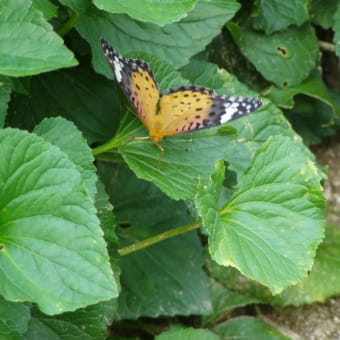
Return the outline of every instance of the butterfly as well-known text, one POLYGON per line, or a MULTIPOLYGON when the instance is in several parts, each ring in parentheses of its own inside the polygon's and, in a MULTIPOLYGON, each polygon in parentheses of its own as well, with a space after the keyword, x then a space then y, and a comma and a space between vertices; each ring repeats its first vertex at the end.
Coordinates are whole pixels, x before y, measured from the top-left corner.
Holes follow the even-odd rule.
POLYGON ((162 141, 163 137, 170 136, 192 131, 221 125, 248 114, 259 108, 263 103, 261 99, 246 97, 237 97, 233 96, 217 95, 214 90, 198 86, 183 86, 171 89, 160 94, 159 86, 149 64, 142 60, 125 58, 115 50, 112 47, 106 40, 101 39, 101 46, 107 61, 114 73, 116 79, 122 90, 133 106, 139 118, 147 129, 150 137, 157 145, 162 141))

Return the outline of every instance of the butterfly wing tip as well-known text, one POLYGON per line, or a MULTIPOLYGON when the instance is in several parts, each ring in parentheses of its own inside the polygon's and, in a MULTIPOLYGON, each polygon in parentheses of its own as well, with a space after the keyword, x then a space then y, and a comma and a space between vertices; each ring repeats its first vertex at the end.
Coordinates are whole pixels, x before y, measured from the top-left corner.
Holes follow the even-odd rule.
POLYGON ((102 37, 100 37, 100 41, 102 48, 106 48, 110 47, 110 45, 107 40, 106 40, 102 37))

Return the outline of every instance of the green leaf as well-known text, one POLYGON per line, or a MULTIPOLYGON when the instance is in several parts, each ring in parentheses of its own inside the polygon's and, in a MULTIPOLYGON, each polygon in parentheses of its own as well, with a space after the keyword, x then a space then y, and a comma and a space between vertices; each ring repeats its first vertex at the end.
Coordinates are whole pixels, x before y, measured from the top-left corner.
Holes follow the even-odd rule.
POLYGON ((165 2, 161 0, 134 0, 127 2, 123 0, 114 1, 106 0, 94 0, 94 4, 99 8, 112 13, 120 13, 127 14, 132 18, 137 20, 151 23, 162 26, 179 20, 187 15, 188 11, 192 10, 196 4, 198 0, 173 0, 165 2))
POLYGON ((111 43, 113 47, 123 54, 132 51, 147 51, 149 55, 156 56, 169 63, 178 67, 186 64, 192 56, 203 50, 208 43, 218 34, 225 23, 233 17, 240 6, 235 0, 200 0, 192 11, 187 16, 179 22, 160 27, 153 24, 139 22, 132 19, 126 15, 118 14, 111 14, 100 11, 95 11, 92 9, 82 16, 76 26, 77 30, 84 39, 88 41, 92 48, 93 62, 94 68, 100 73, 104 73, 106 65, 99 42, 100 37, 103 37, 111 43))
POLYGON ((211 286, 210 290, 212 301, 213 309, 212 313, 203 317, 203 326, 207 327, 218 324, 222 320, 226 320, 230 314, 234 309, 261 302, 260 300, 254 297, 240 294, 232 291, 226 288, 216 281, 211 278, 211 286))
POLYGON ((213 261, 211 257, 207 257, 205 261, 205 268, 209 276, 226 289, 231 290, 235 294, 240 294, 241 296, 245 296, 251 299, 256 299, 262 301, 260 302, 271 304, 272 299, 273 295, 271 295, 269 289, 261 284, 242 275, 238 270, 233 267, 229 266, 228 267, 222 266, 213 261))
POLYGON ((3 127, 5 119, 7 114, 8 104, 10 100, 12 89, 12 85, 9 78, 0 76, 0 128, 3 127))
POLYGON ((309 0, 290 0, 286 1, 274 0, 259 0, 257 3, 259 14, 259 16, 254 18, 254 25, 257 29, 261 29, 265 30, 266 34, 270 34, 274 32, 286 29, 292 25, 300 26, 308 20, 308 12, 309 0))
POLYGON ((96 208, 98 212, 98 217, 100 221, 101 227, 104 232, 104 237, 110 257, 110 261, 114 274, 116 281, 119 282, 120 280, 120 274, 121 272, 119 255, 117 251, 118 245, 118 238, 116 234, 116 229, 117 225, 115 213, 114 215, 113 210, 113 206, 108 195, 105 190, 104 184, 100 180, 97 183, 97 193, 95 203, 96 208))
POLYGON ((311 26, 307 25, 298 28, 296 27, 289 28, 285 31, 273 34, 269 36, 254 31, 243 30, 235 24, 228 24, 229 29, 244 56, 249 60, 262 75, 266 79, 272 82, 279 87, 290 87, 295 85, 306 79, 310 72, 316 66, 316 59, 319 52, 319 48, 315 33, 311 26))
POLYGON ((96 173, 96 169, 93 163, 94 159, 92 153, 80 131, 76 128, 74 124, 60 117, 56 118, 44 119, 39 125, 35 127, 34 132, 52 144, 58 146, 62 151, 66 153, 69 158, 75 165, 85 183, 91 197, 94 200, 96 192, 96 184, 97 178, 96 173))
MULTIPOLYGON (((242 120, 237 120, 231 124, 238 130, 238 137, 237 142, 232 143, 228 143, 228 148, 226 160, 228 161, 228 169, 236 172, 239 178, 250 165, 257 149, 271 136, 280 135, 289 137, 293 139, 300 140, 300 139, 292 129, 287 120, 275 106, 271 104, 261 110, 246 117, 242 120)), ((305 149, 307 153, 309 150, 305 149)))
POLYGON ((255 339, 268 340, 286 340, 290 339, 290 338, 282 334, 277 330, 271 326, 262 321, 252 317, 246 316, 242 316, 240 317, 234 318, 223 323, 214 328, 214 331, 220 335, 224 339, 234 339, 251 340, 255 339))
POLYGON ((7 0, 2 0, 0 16, 0 73, 9 76, 20 76, 31 75, 56 69, 73 66, 77 64, 72 53, 65 47, 62 40, 57 34, 53 32, 52 26, 46 21, 41 12, 36 9, 32 4, 30 0, 19 0, 15 1, 7 0))
POLYGON ((194 84, 198 86, 202 86, 214 89, 217 93, 232 96, 251 96, 258 97, 259 95, 255 92, 251 90, 245 85, 240 82, 235 76, 229 73, 225 70, 220 68, 215 64, 204 61, 191 60, 191 62, 181 69, 181 73, 184 78, 189 79, 191 84, 194 84))
MULTIPOLYGON (((279 134, 289 136, 292 138, 297 138, 296 134, 291 128, 286 119, 274 105, 265 103, 261 109, 241 119, 231 122, 230 125, 236 128, 238 133, 237 138, 229 141, 223 146, 227 149, 225 160, 229 161, 229 169, 237 172, 239 177, 249 165, 257 148, 270 136, 279 134)), ((204 62, 193 61, 181 70, 183 75, 192 83, 214 88, 219 93, 228 95, 247 96, 252 96, 257 97, 257 94, 238 81, 236 77, 223 70, 219 70, 216 65, 204 62)))
POLYGON ((70 313, 64 313, 60 315, 51 317, 43 314, 33 308, 32 314, 32 318, 29 323, 27 331, 25 335, 25 339, 36 340, 46 339, 50 340, 71 339, 86 339, 90 340, 97 339, 105 339, 107 334, 107 328, 112 321, 112 317, 114 310, 114 305, 111 301, 101 303, 70 313))
POLYGON ((177 339, 184 340, 216 340, 220 339, 217 335, 212 332, 208 330, 204 329, 191 328, 191 327, 187 328, 177 327, 173 325, 170 329, 166 331, 155 337, 156 340, 179 340, 177 339))
POLYGON ((216 37, 209 46, 208 51, 209 60, 217 64, 221 68, 226 70, 230 73, 237 77, 238 80, 258 92, 266 92, 262 90, 271 85, 264 79, 250 62, 244 57, 229 31, 225 27, 219 36, 216 37))
POLYGON ((338 2, 336 10, 334 14, 334 24, 333 29, 335 32, 334 39, 333 39, 336 46, 336 54, 339 58, 340 54, 340 5, 338 2))
POLYGON ((315 24, 319 25, 323 28, 325 29, 329 29, 333 25, 334 15, 336 12, 338 1, 339 0, 314 0, 312 1, 311 2, 311 7, 310 9, 312 22, 315 24))
POLYGON ((30 311, 29 307, 21 303, 17 303, 11 302, 5 300, 0 295, 0 321, 1 319, 0 328, 0 335, 1 339, 12 339, 18 337, 19 340, 19 335, 24 333, 27 329, 27 326, 30 319, 30 311))
MULTIPOLYGON (((268 293, 268 289, 261 285, 240 275, 236 270, 230 267, 223 267, 219 266, 211 260, 206 261, 207 268, 209 275, 225 287, 254 298, 260 299, 264 303, 273 305, 280 308, 291 305, 298 306, 304 304, 309 304, 317 302, 325 302, 329 297, 339 295, 340 288, 338 258, 339 260, 339 251, 340 233, 337 226, 328 226, 326 229, 326 237, 320 245, 317 252, 312 269, 307 277, 295 285, 287 288, 281 294, 273 296, 268 293), (327 277, 327 285, 324 284, 324 277, 327 277)), ((215 301, 213 295, 213 307, 215 301)))
POLYGON ((36 135, 13 129, 0 130, 0 157, 2 166, 0 170, 0 217, 1 234, 0 239, 1 246, 0 259, 0 292, 9 301, 31 301, 36 303, 45 314, 54 314, 72 310, 118 296, 117 287, 112 275, 107 252, 93 203, 75 166, 61 150, 36 135))
POLYGON ((291 123, 294 129, 303 139, 305 144, 308 145, 318 144, 322 142, 322 138, 334 135, 336 131, 334 112, 331 107, 315 99, 303 96, 297 96, 295 102, 295 107, 291 110, 286 110, 285 114, 291 123))
POLYGON ((81 14, 88 8, 91 3, 91 1, 89 0, 59 0, 63 5, 71 8, 75 13, 80 14, 81 12, 81 14))
POLYGON ((169 138, 162 141, 162 146, 165 150, 163 154, 152 141, 138 141, 119 147, 119 151, 131 169, 135 172, 138 177, 151 181, 170 197, 174 199, 192 199, 196 192, 199 178, 205 181, 213 171, 215 161, 226 157, 228 145, 235 136, 234 130, 226 130, 229 135, 218 135, 218 128, 211 129, 169 138))
POLYGON ((224 178, 225 174, 225 168, 223 163, 224 162, 220 161, 216 163, 216 168, 210 179, 210 184, 209 182, 207 186, 205 183, 200 183, 199 189, 196 198, 196 204, 199 214, 202 218, 203 224, 210 234, 216 229, 219 228, 219 224, 221 223, 219 214, 216 208, 217 207, 224 178))
MULTIPOLYGON (((203 187, 198 198, 198 206, 203 223, 209 234, 209 248, 212 258, 218 263, 225 266, 229 265, 239 269, 242 274, 269 287, 274 294, 302 279, 311 268, 316 248, 322 237, 323 217, 323 200, 318 170, 306 154, 299 142, 293 141, 285 137, 270 138, 257 151, 250 167, 241 180, 239 186, 228 202, 217 212, 216 195, 209 196, 210 188, 203 187)), ((220 187, 221 177, 210 184, 213 189, 220 187)), ((220 176, 220 169, 215 176, 220 176)))
MULTIPOLYGON (((207 278, 201 268, 202 264, 202 250, 199 239, 194 231, 163 242, 134 254, 127 255, 121 259, 121 278, 122 290, 119 299, 119 307, 116 318, 123 319, 136 319, 142 316, 154 317, 163 316, 202 314, 207 314, 211 312, 211 304, 209 295, 207 278)), ((150 222, 143 230, 130 226, 129 235, 119 234, 125 245, 128 245, 164 231, 169 229, 150 222)), ((184 210, 183 206, 178 209, 173 205, 169 205, 170 211, 177 215, 184 210)), ((164 217, 163 223, 167 228, 170 223, 169 217, 164 217)), ((152 205, 155 209, 155 200, 152 205)))
POLYGON ((313 98, 316 98, 330 106, 335 114, 337 110, 336 106, 329 94, 329 91, 326 86, 321 77, 320 73, 314 71, 306 80, 299 84, 288 88, 281 88, 273 86, 271 88, 266 96, 276 105, 287 109, 287 108, 291 109, 294 105, 294 97, 298 94, 303 94, 313 98))
POLYGON ((49 0, 33 0, 33 5, 36 9, 41 11, 46 19, 49 20, 57 16, 58 12, 58 7, 50 2, 49 0))
POLYGON ((73 69, 57 71, 33 77, 31 81, 31 90, 29 96, 19 95, 15 95, 11 104, 11 109, 7 120, 11 126, 26 129, 31 129, 47 116, 63 116, 68 119, 73 121, 82 132, 89 142, 103 142, 111 137, 118 125, 119 100, 117 95, 114 90, 114 83, 98 75, 84 67, 78 67, 73 69))
POLYGON ((104 238, 108 244, 108 248, 114 244, 118 244, 118 239, 114 231, 116 226, 116 220, 115 216, 113 212, 113 206, 110 202, 109 197, 105 190, 104 186, 102 182, 97 182, 97 193, 95 203, 99 218, 101 223, 101 227, 104 232, 104 238))
POLYGON ((308 303, 321 302, 325 302, 329 297, 339 295, 340 291, 340 269, 339 265, 340 251, 340 229, 336 226, 328 226, 326 229, 326 235, 325 239, 321 244, 317 251, 317 253, 313 267, 308 277, 294 286, 288 288, 274 300, 275 305, 285 306, 290 305, 300 305, 308 303), (325 284, 325 278, 327 278, 327 284, 325 284))
MULTIPOLYGON (((119 307, 116 317, 118 319, 136 319, 142 316, 156 317, 162 315, 166 316, 200 314, 208 314, 211 309, 208 285, 208 280, 202 269, 203 258, 202 253, 202 246, 196 233, 192 231, 173 238, 168 239, 155 245, 121 257, 121 279, 122 289, 119 299, 119 307)), ((120 247, 131 245, 138 241, 142 241, 153 235, 157 235, 172 228, 189 224, 192 220, 184 203, 171 200, 159 191, 153 184, 137 179, 131 171, 125 166, 112 166, 100 163, 99 172, 115 208, 118 224, 123 227, 119 229, 120 247)))

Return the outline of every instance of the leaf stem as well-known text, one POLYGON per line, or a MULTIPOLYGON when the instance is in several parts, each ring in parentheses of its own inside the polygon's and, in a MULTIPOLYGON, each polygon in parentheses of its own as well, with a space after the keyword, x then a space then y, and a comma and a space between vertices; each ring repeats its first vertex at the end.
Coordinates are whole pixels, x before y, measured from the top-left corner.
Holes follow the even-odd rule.
POLYGON ((92 149, 92 155, 96 156, 103 153, 110 152, 122 145, 129 143, 133 141, 133 136, 138 134, 138 130, 142 127, 137 118, 131 119, 130 115, 127 111, 121 119, 120 124, 117 131, 112 139, 103 144, 96 147, 92 149))
POLYGON ((117 148, 117 144, 115 140, 115 138, 113 138, 113 139, 92 149, 92 152, 93 156, 98 156, 96 155, 111 151, 116 148, 117 148))
POLYGON ((80 15, 76 13, 74 13, 63 26, 59 29, 57 33, 62 37, 64 37, 76 24, 80 17, 80 15))
POLYGON ((118 252, 120 256, 124 256, 134 252, 145 248, 155 244, 164 240, 181 234, 198 228, 202 225, 200 220, 187 225, 172 229, 163 233, 151 237, 139 242, 137 242, 131 245, 118 249, 118 252))

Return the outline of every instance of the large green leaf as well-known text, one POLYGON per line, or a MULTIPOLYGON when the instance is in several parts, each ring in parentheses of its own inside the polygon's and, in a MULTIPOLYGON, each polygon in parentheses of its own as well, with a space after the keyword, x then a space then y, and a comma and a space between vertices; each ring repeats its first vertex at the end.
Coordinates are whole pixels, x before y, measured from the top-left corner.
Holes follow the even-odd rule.
POLYGON ((258 94, 250 89, 245 85, 239 81, 236 77, 225 70, 220 68, 215 64, 204 61, 192 60, 191 62, 181 69, 181 74, 184 78, 189 80, 191 84, 212 88, 217 92, 221 94, 232 96, 253 96, 257 98, 258 94))
POLYGON ((206 180, 209 175, 213 172, 215 160, 223 159, 227 156, 228 144, 236 137, 235 130, 226 129, 226 133, 219 135, 216 128, 190 134, 186 134, 182 136, 172 137, 163 141, 161 146, 165 149, 164 153, 160 150, 150 141, 138 141, 119 147, 119 151, 131 169, 136 173, 138 177, 151 181, 173 199, 192 199, 196 192, 199 178, 206 180))
POLYGON ((31 75, 60 68, 73 66, 77 64, 72 53, 63 45, 63 41, 57 34, 53 32, 52 26, 46 21, 41 12, 34 7, 30 0, 18 0, 14 1, 8 0, 1 0, 0 23, 0 74, 12 76, 20 76, 31 75))
POLYGON ((252 280, 247 279, 233 268, 219 266, 211 260, 206 261, 209 275, 226 288, 259 300, 265 303, 270 304, 276 307, 282 307, 292 305, 298 306, 304 304, 309 304, 317 302, 323 302, 330 297, 338 295, 340 291, 339 270, 339 248, 340 234, 338 226, 328 226, 326 229, 326 237, 320 245, 317 251, 313 266, 308 276, 298 283, 286 289, 280 294, 275 296, 268 294, 268 289, 252 280), (325 277, 327 277, 327 284, 324 284, 325 277))
POLYGON ((8 104, 9 103, 12 90, 11 82, 10 82, 9 78, 5 77, 0 77, 0 128, 3 127, 5 119, 7 114, 8 104))
POLYGON ((64 152, 65 152, 75 165, 82 177, 93 200, 94 200, 96 192, 96 183, 97 179, 96 174, 96 169, 93 163, 94 159, 92 155, 91 150, 86 143, 84 138, 74 124, 60 117, 56 118, 51 118, 43 120, 39 125, 35 127, 34 132, 52 144, 57 146, 64 152))
POLYGON ((214 331, 218 334, 224 339, 234 339, 251 340, 255 339, 268 340, 286 340, 290 339, 289 337, 284 335, 274 328, 261 320, 252 317, 246 316, 241 316, 227 321, 221 324, 214 328, 214 331))
MULTIPOLYGON (((322 142, 322 138, 334 135, 336 131, 334 110, 332 112, 332 107, 316 99, 305 96, 299 96, 295 98, 295 107, 291 110, 286 110, 285 114, 291 123, 294 129, 303 139, 305 144, 308 145, 318 144, 322 142)), ((340 97, 337 93, 336 96, 340 97)))
MULTIPOLYGON (((229 162, 229 169, 236 171, 238 175, 242 174, 244 170, 248 167, 257 149, 268 137, 278 134, 288 136, 292 138, 298 138, 281 112, 274 105, 265 103, 262 109, 242 119, 231 122, 230 125, 237 129, 237 140, 231 138, 224 146, 227 151, 225 159, 229 162)), ((192 83, 214 88, 219 93, 229 95, 257 97, 257 94, 238 81, 236 77, 225 71, 217 68, 214 64, 204 62, 194 61, 185 66, 181 71, 183 75, 192 83)))
POLYGON ((76 167, 61 150, 36 135, 14 129, 0 130, 0 157, 1 161, 0 178, 0 223, 1 227, 0 240, 1 245, 0 260, 1 265, 0 278, 0 292, 7 300, 36 302, 41 310, 47 314, 54 314, 72 310, 116 297, 118 293, 116 284, 113 277, 103 236, 92 200, 76 167))
MULTIPOLYGON (((119 299, 119 307, 116 318, 121 319, 135 319, 142 316, 156 317, 162 315, 172 316, 177 315, 204 314, 209 313, 211 309, 208 285, 208 280, 202 269, 203 258, 202 253, 202 246, 196 233, 194 231, 169 239, 152 246, 121 257, 121 279, 122 289, 119 299)), ((123 227, 119 229, 120 247, 131 245, 178 226, 182 226, 192 222, 184 203, 171 200, 163 194, 151 183, 137 179, 131 171, 125 166, 114 166, 100 163, 99 172, 114 205, 118 224, 123 227)))
POLYGON ((257 32, 242 29, 234 23, 227 25, 229 29, 242 52, 256 68, 260 72, 264 78, 272 82, 279 87, 289 87, 298 84, 307 77, 316 64, 316 60, 319 50, 318 41, 312 26, 306 25, 298 28, 293 26, 282 32, 267 35, 257 32))
POLYGON ((241 179, 239 186, 235 192, 219 211, 217 209, 218 191, 221 186, 223 178, 223 168, 219 167, 212 178, 210 187, 203 186, 198 197, 198 205, 203 223, 209 234, 209 247, 212 258, 221 265, 236 267, 244 275, 269 287, 273 293, 278 293, 288 286, 296 283, 306 276, 312 265, 316 248, 323 235, 323 198, 317 168, 306 155, 299 142, 293 141, 285 137, 278 136, 270 139, 259 148, 255 154, 254 159, 248 170, 241 179))
POLYGON ((24 304, 11 302, 5 300, 0 295, 0 338, 5 339, 19 339, 22 334, 27 330, 28 323, 30 319, 30 312, 29 307, 24 304))
POLYGON ((310 9, 312 22, 320 26, 325 29, 329 29, 333 25, 334 15, 336 13, 337 3, 338 5, 338 0, 315 0, 311 1, 311 7, 310 9))
MULTIPOLYGON (((118 238, 115 231, 117 226, 116 217, 113 211, 113 206, 108 195, 105 190, 103 183, 99 180, 97 183, 97 193, 95 203, 98 213, 98 217, 100 221, 101 227, 104 232, 104 237, 110 257, 110 261, 114 274, 116 280, 118 283, 120 279, 119 279, 121 271, 120 267, 119 256, 117 252, 118 244, 118 238)), ((118 305, 117 300, 115 300, 115 307, 119 306, 118 305)))
POLYGON ((100 37, 103 37, 111 43, 113 47, 123 54, 133 51, 147 51, 148 55, 156 56, 169 63, 178 67, 186 64, 192 56, 203 50, 208 43, 218 34, 225 23, 232 18, 239 8, 239 4, 233 0, 200 0, 193 10, 187 16, 179 22, 160 27, 154 24, 138 22, 123 14, 111 14, 101 11, 96 11, 92 9, 82 16, 76 26, 77 31, 88 41, 92 48, 93 62, 95 68, 98 72, 103 73, 106 65, 99 42, 100 37))
POLYGON ((298 85, 287 88, 281 88, 273 86, 268 91, 266 96, 276 105, 287 109, 287 108, 291 109, 294 105, 294 97, 298 94, 303 94, 322 101, 328 105, 332 108, 334 115, 337 109, 331 97, 330 96, 329 91, 322 79, 320 73, 314 71, 307 79, 298 85))
POLYGON ((115 244, 117 244, 118 240, 117 236, 116 236, 114 231, 116 226, 116 220, 115 216, 113 212, 113 206, 110 202, 109 197, 105 190, 104 186, 102 182, 98 182, 97 188, 97 192, 95 204, 98 212, 98 216, 100 220, 101 224, 101 228, 103 229, 105 238, 109 249, 115 244))
POLYGON ((114 1, 106 0, 94 0, 94 4, 99 8, 112 13, 120 13, 127 14, 134 19, 155 24, 162 26, 177 21, 186 16, 188 12, 194 7, 198 0, 173 0, 169 1, 157 0, 134 0, 130 1, 118 0, 114 1))
POLYGON ((88 8, 91 3, 90 0, 60 0, 60 4, 61 3, 65 6, 67 6, 71 8, 74 11, 79 14, 81 13, 81 14, 88 8))
POLYGON ((223 285, 212 279, 211 280, 210 291, 212 302, 212 306, 213 312, 208 315, 202 317, 203 326, 207 327, 218 324, 221 320, 225 320, 229 317, 233 310, 252 304, 259 303, 262 301, 253 296, 238 293, 228 289, 223 286, 223 285))
POLYGON ((113 134, 118 125, 119 109, 118 95, 114 92, 114 83, 86 68, 82 66, 73 69, 57 71, 33 77, 31 81, 30 96, 16 94, 13 97, 7 121, 13 127, 17 127, 25 129, 31 129, 47 116, 62 116, 74 122, 90 143, 97 142, 102 142, 110 138, 113 134))
POLYGON ((210 331, 205 329, 189 328, 176 327, 176 325, 173 325, 170 329, 166 331, 155 337, 156 340, 179 340, 177 339, 184 340, 216 340, 220 339, 217 335, 210 331))
POLYGON ((49 0, 33 0, 32 2, 34 6, 36 9, 41 11, 46 19, 49 20, 57 16, 58 12, 58 7, 50 2, 49 0))
POLYGON ((280 306, 293 305, 299 305, 307 303, 320 302, 324 302, 328 297, 339 295, 340 291, 340 268, 339 264, 340 258, 340 232, 338 226, 328 226, 326 229, 326 237, 325 239, 318 249, 314 265, 308 277, 294 286, 287 288, 284 292, 274 299, 275 304, 280 306), (327 284, 325 284, 325 278, 327 278, 327 284))
POLYGON ((25 339, 36 340, 46 339, 50 340, 71 339, 100 340, 105 338, 107 334, 107 328, 111 323, 114 310, 114 306, 111 300, 107 302, 104 302, 73 312, 64 313, 57 316, 48 316, 43 314, 36 309, 32 309, 32 318, 29 323, 27 331, 25 334, 25 339))
POLYGON ((257 29, 261 29, 265 30, 266 34, 270 34, 277 31, 283 30, 287 28, 292 25, 300 26, 301 25, 308 20, 308 12, 309 0, 288 0, 284 1, 276 0, 259 0, 257 2, 258 10, 260 14, 259 16, 254 18, 254 23, 257 29))

